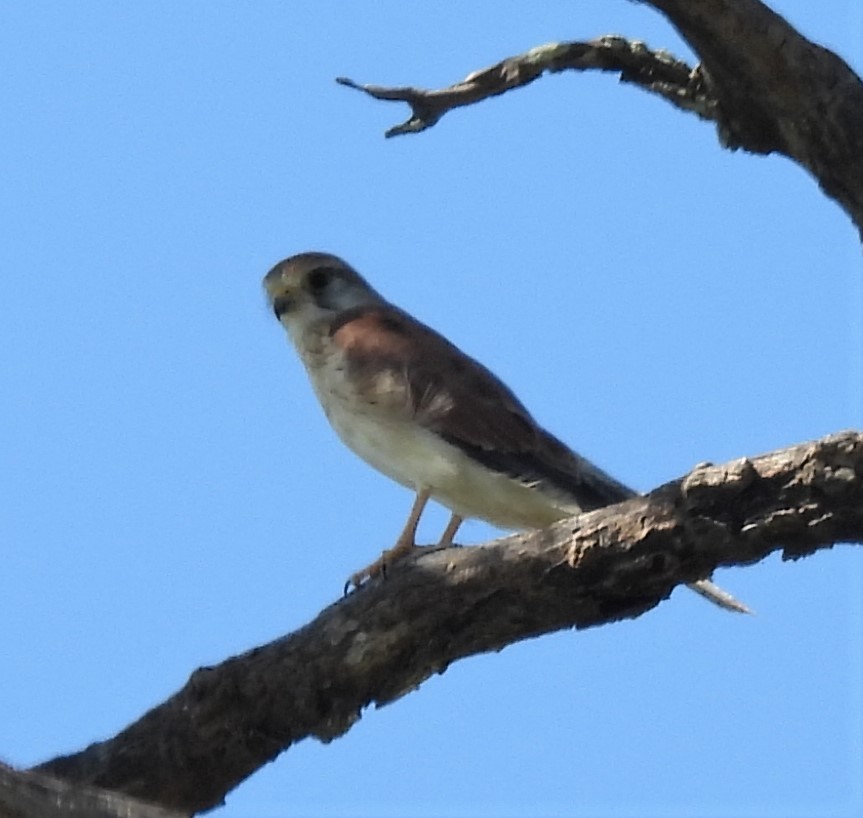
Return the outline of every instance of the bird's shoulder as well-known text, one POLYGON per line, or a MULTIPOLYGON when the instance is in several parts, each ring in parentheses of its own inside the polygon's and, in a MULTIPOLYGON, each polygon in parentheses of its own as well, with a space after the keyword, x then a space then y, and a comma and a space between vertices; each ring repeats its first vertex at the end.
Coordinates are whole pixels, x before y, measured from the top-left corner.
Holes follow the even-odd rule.
POLYGON ((485 446, 532 447, 535 443, 536 425, 525 408, 506 385, 483 365, 469 356, 439 333, 393 305, 369 305, 346 310, 331 324, 330 335, 334 344, 344 355, 348 368, 356 378, 384 373, 391 388, 395 379, 406 392, 411 414, 415 420, 439 433, 485 446))
POLYGON ((632 496, 630 490, 571 450, 567 445, 541 427, 509 388, 497 376, 437 332, 393 305, 371 305, 348 309, 330 327, 331 340, 344 354, 348 371, 368 396, 374 394, 378 405, 390 413, 428 429, 490 469, 536 485, 546 485, 585 510, 632 496))
POLYGON ((366 359, 374 358, 379 361, 393 360, 415 354, 423 330, 428 330, 402 311, 390 305, 363 305, 344 310, 331 321, 329 328, 329 335, 334 345, 346 355, 360 362, 366 359))

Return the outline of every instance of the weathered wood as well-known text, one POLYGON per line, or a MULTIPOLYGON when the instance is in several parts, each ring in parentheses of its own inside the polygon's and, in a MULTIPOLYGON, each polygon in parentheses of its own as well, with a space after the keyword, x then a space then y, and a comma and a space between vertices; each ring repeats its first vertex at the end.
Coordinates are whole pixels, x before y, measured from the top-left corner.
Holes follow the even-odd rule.
POLYGON ((315 620, 294 633, 215 666, 196 670, 183 689, 112 739, 41 765, 40 769, 68 780, 89 783, 186 811, 215 807, 236 784, 293 744, 310 736, 327 742, 349 730, 365 707, 393 702, 460 658, 499 649, 516 641, 565 628, 583 628, 641 615, 667 597, 676 585, 704 577, 720 566, 750 564, 777 550, 792 559, 839 542, 863 542, 863 433, 849 432, 774 453, 718 466, 705 466, 642 497, 568 520, 542 531, 508 537, 482 546, 431 551, 395 565, 386 580, 372 583, 324 610, 315 620))
POLYGON ((382 100, 407 102, 411 108, 409 120, 386 131, 387 136, 420 132, 436 124, 447 112, 530 84, 546 72, 598 70, 617 73, 622 80, 657 95, 681 109, 715 122, 722 145, 759 154, 780 153, 792 159, 813 174, 824 193, 845 208, 863 237, 863 83, 845 61, 831 51, 805 39, 781 17, 758 0, 642 0, 662 12, 696 51, 702 63, 692 67, 662 50, 651 50, 641 41, 606 35, 589 41, 552 43, 509 57, 446 88, 430 90, 407 86, 391 87, 361 84, 342 77, 336 81, 382 100))
POLYGON ((0 763, 0 818, 181 818, 184 814, 139 801, 122 794, 58 780, 46 774, 27 771, 18 771, 0 763))
POLYGON ((863 83, 845 61, 831 51, 805 39, 782 17, 757 0, 651 0, 650 4, 663 12, 697 53, 718 103, 716 118, 722 142, 732 148, 740 148, 755 153, 782 153, 813 173, 824 193, 838 202, 847 211, 863 236, 863 83))

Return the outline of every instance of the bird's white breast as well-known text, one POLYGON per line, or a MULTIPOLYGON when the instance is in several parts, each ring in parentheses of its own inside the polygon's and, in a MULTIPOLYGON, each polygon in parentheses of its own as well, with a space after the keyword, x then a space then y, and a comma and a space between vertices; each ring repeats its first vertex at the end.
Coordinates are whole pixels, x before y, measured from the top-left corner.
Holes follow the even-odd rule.
MULTIPOLYGON (((537 489, 486 467, 418 422, 407 412, 396 412, 386 408, 371 395, 362 394, 350 377, 342 354, 328 343, 329 338, 319 337, 315 343, 307 336, 298 347, 316 393, 332 426, 345 444, 370 465, 399 483, 414 490, 429 488, 433 498, 464 518, 479 518, 503 528, 522 529, 542 527, 578 511, 578 507, 567 506, 537 489)), ((385 390, 386 385, 378 381, 377 388, 385 390)))
POLYGON ((392 417, 356 393, 340 368, 332 361, 312 374, 313 385, 331 424, 343 442, 370 465, 404 486, 417 490, 427 487, 437 501, 464 518, 479 518, 503 528, 520 529, 541 527, 578 511, 576 507, 565 507, 539 490, 487 468, 441 437, 412 420, 392 417))
POLYGON ((334 356, 312 373, 312 383, 331 425, 345 444, 368 463, 397 482, 414 489, 448 483, 452 480, 457 469, 450 452, 452 447, 437 436, 412 421, 394 416, 359 393, 345 375, 345 371, 334 356))

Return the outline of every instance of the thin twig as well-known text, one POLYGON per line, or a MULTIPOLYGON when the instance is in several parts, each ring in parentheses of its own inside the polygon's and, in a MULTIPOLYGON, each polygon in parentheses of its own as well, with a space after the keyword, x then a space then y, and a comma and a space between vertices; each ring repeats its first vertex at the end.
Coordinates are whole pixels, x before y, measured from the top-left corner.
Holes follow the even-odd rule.
POLYGON ((613 35, 607 35, 590 41, 555 43, 539 46, 470 74, 462 81, 444 89, 428 90, 411 87, 389 87, 357 83, 345 77, 336 78, 339 84, 362 91, 376 99, 409 103, 412 113, 408 120, 386 131, 386 137, 420 132, 435 125, 445 113, 455 108, 473 104, 516 88, 526 86, 546 72, 557 73, 568 70, 596 70, 619 73, 621 81, 635 84, 662 97, 676 106, 708 120, 715 118, 716 102, 699 67, 693 68, 663 50, 652 51, 644 43, 613 35))

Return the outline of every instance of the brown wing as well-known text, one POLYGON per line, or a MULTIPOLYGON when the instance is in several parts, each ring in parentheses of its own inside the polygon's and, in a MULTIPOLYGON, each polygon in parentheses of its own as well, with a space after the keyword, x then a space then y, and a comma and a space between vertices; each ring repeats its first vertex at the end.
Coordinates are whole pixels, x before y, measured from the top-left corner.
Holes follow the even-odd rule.
POLYGON ((331 327, 331 337, 346 353, 351 375, 389 411, 403 412, 487 467, 559 495, 562 500, 586 510, 621 501, 635 493, 584 459, 539 426, 512 392, 493 373, 458 349, 441 335, 391 305, 360 307, 344 312, 331 327))

